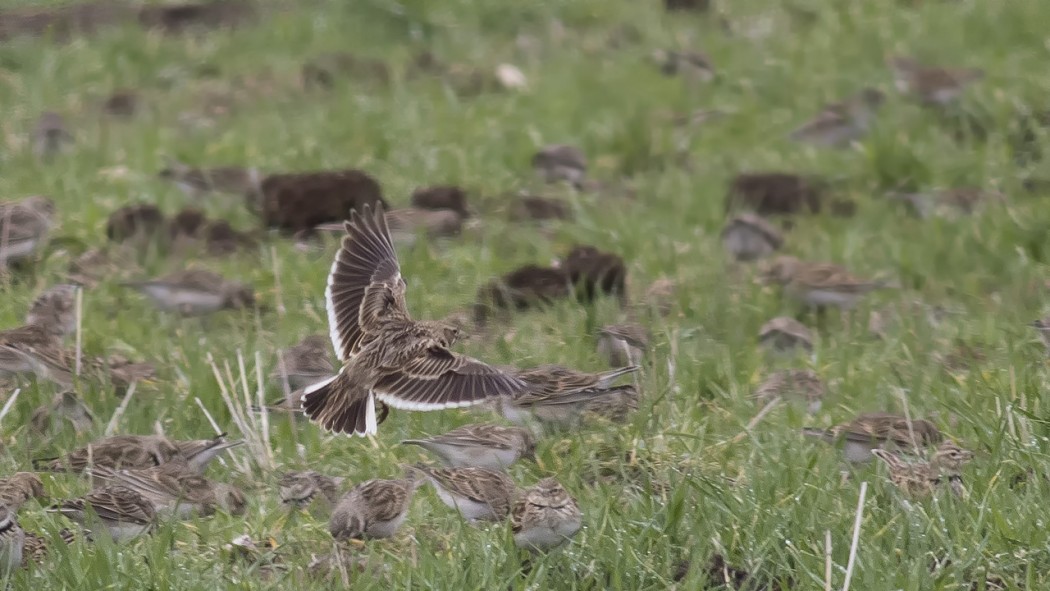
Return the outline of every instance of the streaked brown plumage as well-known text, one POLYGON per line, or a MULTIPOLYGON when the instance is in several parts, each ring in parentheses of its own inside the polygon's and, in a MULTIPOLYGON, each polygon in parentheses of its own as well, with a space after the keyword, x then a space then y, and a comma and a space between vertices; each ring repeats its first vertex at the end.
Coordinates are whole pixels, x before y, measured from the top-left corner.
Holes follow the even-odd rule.
POLYGON ((783 285, 785 294, 812 307, 820 307, 833 306, 845 309, 853 307, 861 297, 869 292, 888 286, 885 280, 870 280, 857 277, 841 266, 831 263, 802 261, 794 256, 778 256, 762 268, 763 279, 768 282, 783 285))
POLYGON ((818 115, 791 133, 790 139, 819 146, 842 148, 862 139, 866 135, 875 118, 877 111, 886 98, 881 91, 873 88, 865 88, 854 95, 842 101, 825 106, 818 115))
POLYGON ((809 213, 819 213, 826 197, 826 182, 821 179, 791 173, 775 172, 754 172, 740 174, 732 179, 726 195, 726 211, 747 210, 762 216, 784 214, 809 213))
POLYGON ((345 478, 328 476, 312 470, 290 472, 283 474, 278 481, 279 495, 282 503, 295 507, 302 507, 317 502, 331 510, 340 498, 340 489, 345 478))
POLYGON ((92 475, 98 480, 104 481, 107 486, 120 485, 139 493, 151 503, 158 516, 170 515, 183 520, 197 515, 204 516, 213 514, 217 508, 221 508, 233 515, 243 515, 247 508, 247 500, 243 492, 229 484, 216 482, 202 476, 184 460, 178 459, 147 469, 125 469, 115 470, 103 467, 92 468, 92 475))
POLYGON ((31 303, 25 319, 26 324, 37 324, 47 329, 58 338, 72 334, 76 327, 75 303, 78 287, 70 284, 57 284, 40 293, 31 303))
POLYGON ((154 435, 121 435, 101 439, 85 447, 74 450, 62 457, 33 460, 34 469, 40 471, 81 473, 91 465, 108 467, 114 469, 126 468, 133 469, 143 469, 159 465, 182 456, 178 447, 165 437, 154 435))
POLYGON ((576 534, 582 526, 582 514, 576 501, 555 478, 545 478, 523 492, 512 508, 510 518, 514 541, 517 546, 533 552, 542 552, 563 544, 576 534))
MULTIPOLYGON (((24 569, 31 564, 42 564, 47 557, 49 552, 49 539, 35 533, 26 531, 26 534, 22 558, 22 565, 24 569)), ((73 543, 77 539, 77 535, 70 529, 63 528, 59 533, 59 538, 64 544, 68 545, 73 543)), ((90 536, 90 531, 85 533, 90 536)))
POLYGON ((289 233, 304 231, 311 233, 316 226, 329 222, 337 222, 345 219, 350 210, 360 211, 365 205, 382 205, 385 210, 387 205, 378 182, 366 173, 356 170, 325 170, 298 173, 272 174, 263 179, 259 190, 246 195, 251 210, 258 212, 265 227, 277 228, 289 233))
POLYGON ((516 371, 516 375, 530 387, 521 393, 495 399, 496 408, 507 420, 519 424, 527 424, 530 418, 534 418, 545 424, 556 426, 568 426, 575 422, 584 410, 602 411, 606 397, 621 396, 625 390, 630 390, 637 404, 637 393, 633 385, 613 385, 618 379, 638 370, 639 366, 628 366, 604 372, 594 373, 582 372, 558 365, 545 365, 516 371))
POLYGON ((510 394, 526 389, 524 383, 480 361, 453 353, 449 349, 461 334, 459 328, 439 322, 411 320, 405 302, 405 285, 382 210, 365 206, 363 213, 353 212, 346 226, 347 234, 330 272, 326 296, 330 333, 338 357, 344 364, 336 377, 307 388, 303 400, 304 413, 325 430, 357 435, 374 434, 378 426, 376 399, 382 404, 408 410, 425 411, 474 405, 495 396, 510 394))
POLYGON ((508 516, 512 504, 516 500, 518 493, 517 485, 503 472, 474 467, 448 468, 437 469, 417 464, 416 468, 422 472, 434 487, 442 501, 448 506, 457 510, 469 521, 500 521, 508 516))
POLYGON ((508 213, 509 219, 516 222, 557 220, 571 220, 575 217, 569 204, 561 200, 531 195, 519 195, 511 198, 508 213))
POLYGON ((814 343, 814 336, 812 331, 796 319, 785 316, 780 316, 769 320, 760 327, 759 334, 759 341, 761 345, 776 353, 789 353, 799 348, 808 351, 812 351, 814 343))
POLYGON ((914 419, 909 422, 905 417, 888 413, 866 413, 858 416, 851 421, 834 426, 828 429, 804 429, 803 434, 819 438, 829 443, 844 442, 844 455, 848 461, 854 463, 863 463, 871 460, 872 449, 896 449, 906 453, 911 453, 942 441, 944 437, 934 423, 924 419, 914 419))
POLYGON ((194 168, 178 162, 172 161, 169 165, 158 173, 159 178, 175 183, 181 191, 191 198, 199 199, 212 192, 242 195, 249 191, 257 190, 261 182, 261 174, 258 169, 235 166, 225 166, 206 168, 194 168))
POLYGON ((809 370, 788 369, 774 372, 765 379, 754 392, 754 397, 760 404, 765 404, 774 399, 792 397, 799 398, 807 402, 807 409, 810 414, 815 414, 820 408, 825 392, 825 385, 816 372, 809 370))
POLYGON ((626 266, 622 257, 613 253, 604 251, 590 245, 577 245, 570 250, 561 266, 568 275, 570 282, 575 289, 575 295, 582 301, 591 301, 601 294, 613 295, 619 298, 621 304, 625 304, 627 275, 626 266))
POLYGON ((112 212, 107 219, 106 234, 110 241, 121 242, 130 240, 143 241, 153 240, 160 232, 165 223, 165 217, 158 207, 152 204, 143 203, 124 206, 112 212))
POLYGON ((470 218, 471 214, 468 205, 466 191, 457 186, 449 185, 437 185, 439 186, 421 187, 413 191, 411 198, 411 205, 416 208, 431 210, 451 210, 459 214, 462 219, 470 218))
POLYGON ((33 324, 7 330, 0 332, 0 373, 17 374, 33 373, 39 378, 53 381, 65 387, 71 386, 73 381, 72 367, 73 363, 71 357, 48 327, 33 324))
POLYGON ((414 492, 422 482, 418 479, 387 480, 381 479, 370 480, 357 485, 340 500, 333 511, 329 524, 329 531, 336 540, 360 539, 364 538, 375 539, 387 538, 393 536, 401 526, 406 518, 414 492))
POLYGON ((503 470, 522 457, 533 458, 536 444, 532 435, 527 429, 485 423, 466 425, 439 435, 423 439, 403 440, 402 444, 418 445, 439 456, 445 464, 452 467, 475 466, 495 470, 503 470))
POLYGON ((186 315, 203 315, 225 309, 252 308, 255 304, 255 296, 252 287, 241 282, 228 280, 213 272, 201 269, 188 269, 171 273, 151 280, 125 283, 124 285, 136 289, 149 297, 158 308, 186 315))
POLYGON ((55 204, 51 198, 44 196, 34 196, 18 201, 0 203, 0 268, 11 262, 22 260, 31 257, 42 247, 55 223, 55 204))
POLYGON ((37 474, 30 472, 19 472, 0 480, 0 505, 5 506, 15 513, 19 511, 22 505, 32 498, 43 499, 47 497, 41 479, 37 474))
POLYGON ((86 526, 102 525, 116 542, 127 541, 150 531, 155 524, 156 514, 152 503, 142 495, 124 486, 115 485, 92 491, 81 497, 60 502, 47 511, 61 514, 74 521, 86 526))

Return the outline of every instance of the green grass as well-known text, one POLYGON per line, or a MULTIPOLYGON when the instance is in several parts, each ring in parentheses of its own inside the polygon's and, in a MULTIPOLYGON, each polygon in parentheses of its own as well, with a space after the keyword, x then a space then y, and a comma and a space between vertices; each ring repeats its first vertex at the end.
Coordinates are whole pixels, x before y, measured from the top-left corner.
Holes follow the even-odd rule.
MULTIPOLYGON (((1046 312, 1049 206, 1019 190, 1024 171, 1013 166, 1005 135, 1014 106, 1046 95, 1044 32, 1050 5, 1038 2, 854 2, 796 2, 819 10, 817 22, 804 26, 761 0, 724 1, 726 16, 739 26, 770 17, 774 33, 757 41, 724 34, 712 18, 664 15, 657 1, 587 0, 510 3, 493 0, 371 0, 350 3, 325 0, 265 13, 257 24, 233 31, 170 39, 129 27, 59 45, 23 38, 0 45, 0 196, 52 195, 60 205, 60 234, 101 245, 106 214, 120 204, 144 199, 172 212, 188 203, 178 190, 154 178, 167 154, 200 165, 245 164, 276 171, 355 166, 378 177, 390 202, 404 205, 413 187, 451 182, 470 188, 474 204, 493 209, 503 193, 532 185, 528 158, 542 144, 567 141, 586 149, 596 179, 630 180, 638 199, 588 194, 571 197, 578 219, 556 227, 552 240, 493 215, 460 240, 400 250, 410 307, 418 318, 439 318, 470 302, 478 285, 523 263, 548 261, 579 241, 623 253, 635 293, 662 274, 680 282, 675 315, 653 325, 655 344, 643 380, 646 404, 627 426, 598 425, 541 442, 538 463, 515 466, 511 474, 523 485, 554 473, 579 500, 586 526, 567 548, 537 560, 524 576, 506 526, 472 527, 423 488, 400 536, 366 546, 382 573, 353 576, 353 589, 667 589, 680 559, 695 564, 680 589, 706 588, 702 566, 714 552, 759 576, 794 580, 798 589, 823 589, 826 531, 831 531, 834 588, 842 586, 860 483, 870 482, 852 588, 868 590, 981 589, 984 573, 999 575, 1010 589, 1037 589, 1050 584, 1049 484, 1039 477, 1012 489, 1015 474, 1047 470, 1046 354, 1024 324, 1046 312), (801 408, 780 407, 741 440, 731 441, 758 411, 747 396, 772 365, 755 348, 757 328, 774 315, 795 312, 777 293, 729 271, 718 239, 725 183, 737 170, 795 170, 848 178, 844 192, 859 203, 857 217, 802 219, 787 239, 790 254, 839 262, 860 273, 898 275, 904 290, 878 293, 842 321, 832 313, 812 359, 795 362, 815 368, 831 386, 822 412, 809 419, 801 408), (942 428, 982 454, 966 472, 969 499, 938 498, 906 508, 879 468, 861 467, 843 483, 835 450, 800 437, 800 426, 833 424, 866 410, 903 410, 896 388, 907 387, 911 415, 935 415, 942 428), (930 62, 984 67, 990 75, 966 97, 994 123, 987 142, 957 144, 928 112, 894 95, 862 149, 834 152, 799 148, 784 137, 822 104, 869 84, 893 90, 883 59, 888 52, 913 53, 930 62), (423 48, 450 62, 519 65, 529 78, 530 91, 460 98, 436 80, 402 80, 388 87, 342 80, 331 94, 304 94, 297 86, 302 60, 326 51, 348 50, 387 61, 397 73, 423 48), (902 177, 926 187, 971 184, 998 187, 1012 197, 1010 206, 970 219, 919 222, 877 196, 902 177), (652 49, 692 45, 709 53, 720 74, 715 82, 693 88, 663 76, 647 61, 652 49), (77 137, 77 150, 47 165, 35 161, 24 139, 44 108, 66 113, 77 137), (909 311, 884 341, 870 339, 865 330, 868 311, 911 298, 960 311, 935 329, 909 311), (98 99, 123 86, 143 92, 147 111, 129 123, 106 121, 97 112, 98 99), (199 109, 206 93, 227 94, 236 107, 210 130, 192 131, 177 123, 178 113, 199 109), (656 122, 657 110, 726 109, 731 116, 689 133, 656 122), (987 358, 966 372, 948 373, 935 360, 957 341, 980 346, 987 358), (623 25, 637 30, 639 41, 609 50, 608 38, 623 25), (513 42, 519 32, 539 39, 538 53, 523 53, 513 42), (220 68, 220 78, 194 77, 203 65, 220 68), (675 165, 679 147, 687 151, 692 169, 675 165), (551 19, 564 24, 565 37, 552 37, 551 19), (666 368, 676 350, 674 381, 666 368)), ((256 254, 199 263, 254 284, 268 305, 275 303, 275 252, 286 314, 223 313, 201 323, 165 316, 116 282, 175 270, 184 262, 149 256, 85 294, 84 350, 95 356, 117 351, 161 365, 159 385, 140 388, 120 424, 125 433, 149 433, 158 421, 171 437, 206 437, 212 431, 192 399, 199 397, 224 428, 237 435, 205 355, 235 367, 237 350, 270 366, 274 350, 326 329, 322 290, 335 242, 322 253, 303 253, 275 237, 256 254)), ((119 547, 104 543, 59 549, 47 566, 14 575, 15 588, 285 589, 305 586, 305 564, 332 546, 325 522, 304 514, 287 517, 275 498, 274 474, 243 475, 215 466, 211 476, 231 479, 253 493, 249 514, 166 525, 156 535, 119 547), (251 566, 231 562, 220 548, 242 533, 276 539, 286 569, 267 582, 251 566)), ((357 481, 398 475, 398 464, 424 459, 397 441, 478 420, 467 411, 392 414, 375 441, 328 437, 309 425, 298 430, 299 454, 285 420, 273 424, 272 445, 281 468, 309 467, 357 481)), ((515 318, 506 341, 473 340, 460 350, 498 364, 556 363, 598 371, 592 333, 619 314, 611 300, 589 310, 570 303, 515 318)), ((90 384, 80 390, 99 418, 95 432, 35 438, 23 424, 54 390, 45 384, 27 387, 3 425, 2 472, 28 469, 30 458, 57 454, 99 436, 120 399, 90 384)), ((5 289, 0 326, 16 326, 35 292, 60 280, 71 255, 55 248, 5 289)), ((238 201, 218 198, 205 208, 245 229, 255 223, 238 201)), ((24 526, 54 533, 68 524, 31 504, 19 515, 24 526)), ((55 498, 82 493, 87 483, 58 475, 44 483, 55 498)), ((321 585, 343 588, 338 576, 321 585)))

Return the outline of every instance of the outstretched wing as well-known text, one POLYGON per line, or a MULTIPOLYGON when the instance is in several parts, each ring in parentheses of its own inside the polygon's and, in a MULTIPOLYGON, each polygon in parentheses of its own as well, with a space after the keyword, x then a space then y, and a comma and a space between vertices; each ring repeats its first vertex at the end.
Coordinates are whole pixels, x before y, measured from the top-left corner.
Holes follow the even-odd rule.
POLYGON ((377 380, 373 390, 379 399, 395 408, 419 411, 426 411, 474 405, 492 397, 503 395, 512 395, 527 389, 527 384, 520 380, 480 361, 453 353, 443 348, 435 347, 426 350, 399 368, 389 372, 377 380))
POLYGON ((407 314, 404 303, 405 286, 382 208, 378 205, 373 211, 369 205, 364 205, 362 214, 352 210, 350 221, 345 223, 346 234, 331 268, 325 293, 330 335, 338 358, 344 362, 356 352, 364 335, 371 330, 374 321, 388 315, 407 314))

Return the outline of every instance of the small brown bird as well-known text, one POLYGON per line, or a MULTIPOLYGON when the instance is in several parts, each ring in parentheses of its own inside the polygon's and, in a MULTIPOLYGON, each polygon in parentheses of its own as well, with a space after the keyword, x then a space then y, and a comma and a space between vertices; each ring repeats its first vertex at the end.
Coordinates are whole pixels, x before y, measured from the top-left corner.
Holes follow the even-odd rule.
POLYGON ((571 425, 577 420, 586 408, 593 410, 600 407, 600 401, 608 397, 621 394, 625 388, 634 388, 630 385, 614 386, 619 378, 637 371, 639 366, 628 366, 600 373, 589 373, 577 371, 560 365, 544 365, 533 368, 518 370, 515 375, 529 386, 528 390, 518 394, 497 398, 494 402, 495 408, 508 420, 520 425, 526 425, 532 417, 544 424, 561 427, 571 425))
POLYGON ((887 61, 894 75, 897 87, 900 92, 910 94, 925 104, 942 106, 953 102, 958 99, 967 88, 984 77, 984 71, 976 68, 950 68, 920 64, 914 59, 902 56, 890 56, 887 61))
POLYGON ((331 477, 312 470, 290 472, 283 474, 278 481, 279 495, 282 503, 298 508, 316 503, 322 505, 329 510, 333 508, 340 498, 339 490, 345 479, 341 477, 331 477))
POLYGON ((929 461, 907 461, 898 454, 884 449, 874 449, 871 453, 887 465, 891 482, 907 496, 915 498, 927 497, 934 493, 937 487, 947 482, 956 496, 963 496, 965 492, 960 471, 963 465, 973 458, 973 453, 963 449, 951 441, 945 441, 934 453, 929 461))
POLYGON ((554 478, 545 478, 523 492, 514 505, 511 511, 511 527, 516 545, 531 552, 543 552, 561 545, 573 537, 582 528, 582 514, 576 501, 554 478))
POLYGON ((25 319, 26 324, 35 324, 45 328, 55 336, 60 338, 72 334, 76 328, 76 316, 75 303, 78 286, 69 284, 57 284, 40 293, 31 303, 25 319))
POLYGON ((34 196, 18 201, 0 203, 0 269, 10 263, 30 258, 43 246, 55 224, 54 218, 56 210, 53 200, 45 196, 34 196))
MULTIPOLYGON (((48 556, 49 548, 49 539, 35 533, 27 531, 23 549, 22 562, 22 567, 26 568, 33 564, 41 565, 48 556)), ((77 538, 76 534, 69 529, 63 528, 59 533, 59 539, 67 545, 72 544, 77 538)), ((90 536, 90 531, 86 531, 86 535, 90 536)))
POLYGON ((471 424, 453 430, 441 435, 423 439, 403 440, 402 444, 418 445, 438 455, 447 466, 454 467, 474 466, 494 470, 504 470, 519 459, 523 457, 534 459, 535 448, 536 444, 532 435, 528 430, 517 427, 509 427, 493 424, 471 424))
POLYGON ((7 507, 0 505, 0 577, 8 578, 16 569, 21 568, 23 561, 23 553, 26 540, 26 533, 17 522, 15 512, 7 507))
POLYGON ((115 470, 104 467, 96 467, 91 470, 93 478, 106 482, 106 486, 121 485, 141 495, 149 501, 158 516, 172 516, 179 519, 190 519, 195 516, 205 516, 213 514, 218 507, 233 515, 243 515, 247 509, 247 500, 243 492, 231 485, 212 481, 202 476, 184 460, 178 459, 147 469, 125 469, 115 470))
POLYGON ((122 435, 104 438, 57 458, 33 459, 33 469, 40 471, 83 473, 88 467, 102 466, 114 469, 143 469, 157 466, 181 457, 182 453, 177 446, 165 437, 157 435, 122 435))
POLYGON ((800 322, 790 317, 783 316, 774 318, 762 325, 759 331, 759 341, 762 346, 777 354, 789 354, 799 349, 803 349, 808 352, 813 350, 814 337, 812 331, 800 322))
POLYGON ((156 522, 156 514, 152 503, 140 494, 126 487, 116 485, 92 491, 81 497, 61 502, 49 508, 47 512, 58 513, 82 525, 96 529, 101 525, 117 543, 131 540, 152 530, 156 522))
POLYGON ((73 136, 68 130, 65 120, 60 114, 52 111, 46 111, 39 116, 33 134, 33 148, 35 153, 43 159, 48 160, 62 152, 68 145, 73 143, 73 136))
POLYGON ((769 375, 755 391, 753 396, 760 404, 765 404, 774 399, 781 399, 791 397, 802 398, 807 404, 807 413, 814 414, 820 410, 826 388, 819 376, 813 370, 803 370, 794 369, 777 371, 769 375))
POLYGON ((823 147, 840 148, 845 147, 864 138, 873 123, 879 108, 885 100, 885 95, 879 90, 872 88, 866 88, 843 101, 825 106, 817 116, 791 133, 790 139, 823 147))
POLYGON ((563 261, 559 262, 559 266, 565 271, 574 289, 577 299, 587 302, 592 301, 600 294, 617 296, 623 306, 626 302, 627 271, 623 258, 614 253, 603 251, 593 246, 585 245, 577 245, 572 248, 563 261))
POLYGON ((187 315, 204 315, 224 309, 250 308, 255 306, 255 296, 252 287, 240 282, 227 280, 218 274, 203 269, 190 269, 176 272, 150 280, 124 283, 125 286, 134 288, 148 296, 155 305, 162 310, 187 315))
POLYGON ((261 185, 262 175, 258 169, 236 166, 226 166, 207 168, 195 168, 172 160, 169 165, 158 173, 159 178, 175 183, 180 190, 189 197, 195 199, 200 199, 211 193, 222 193, 240 195, 253 191, 258 191, 261 185))
POLYGON ((337 376, 306 388, 302 403, 305 414, 327 431, 361 435, 377 433, 378 422, 376 402, 405 410, 428 411, 474 405, 496 396, 513 394, 527 388, 524 383, 480 361, 453 353, 450 348, 462 334, 458 328, 441 322, 412 320, 405 304, 405 284, 382 209, 371 210, 366 204, 361 214, 354 210, 346 227, 347 234, 332 266, 325 294, 331 337, 339 360, 344 364, 337 376))
POLYGON ((393 480, 374 479, 357 485, 340 500, 333 511, 329 524, 329 531, 335 540, 365 539, 379 539, 392 537, 405 521, 415 491, 422 482, 417 478, 393 480))
POLYGON ((843 267, 830 263, 801 261, 793 256, 778 256, 762 268, 763 279, 769 283, 775 283, 783 286, 785 294, 811 307, 820 308, 831 306, 845 310, 853 307, 866 293, 889 286, 887 280, 869 280, 856 277, 843 267))
POLYGON ((511 506, 517 498, 518 490, 513 481, 502 471, 474 467, 446 468, 436 469, 421 465, 415 467, 422 472, 435 489, 439 497, 448 507, 456 509, 469 521, 500 521, 508 516, 511 506))
POLYGON ((298 390, 333 376, 335 369, 329 357, 329 338, 323 335, 309 335, 299 343, 280 352, 278 364, 271 373, 271 377, 279 382, 286 376, 289 386, 293 390, 298 390))
POLYGON ((629 365, 635 365, 641 362, 649 345, 650 336, 648 330, 639 325, 631 323, 625 323, 603 326, 597 336, 597 350, 599 357, 605 359, 611 367, 621 367, 629 365))
POLYGON ((547 183, 556 183, 560 181, 566 181, 579 189, 582 185, 586 176, 587 160, 582 150, 574 146, 563 144, 553 144, 544 147, 533 156, 531 163, 536 174, 547 183))
POLYGON ((47 497, 41 479, 37 474, 30 472, 18 472, 11 476, 0 480, 0 504, 15 513, 19 511, 22 505, 31 499, 43 499, 47 497))
POLYGON ((49 329, 39 325, 31 324, 0 332, 0 375, 18 375, 32 373, 40 379, 46 379, 67 388, 73 385, 73 360, 49 329))
POLYGON ((886 413, 870 413, 860 415, 851 421, 826 429, 803 429, 803 434, 821 439, 829 443, 843 442, 845 459, 852 463, 864 463, 872 460, 872 450, 877 449, 899 450, 908 453, 939 443, 944 439, 936 425, 926 419, 914 419, 909 422, 905 417, 886 413))
POLYGON ((782 232, 759 215, 745 213, 733 217, 725 226, 721 235, 724 249, 737 261, 746 262, 756 260, 769 255, 782 247, 784 240, 782 232))

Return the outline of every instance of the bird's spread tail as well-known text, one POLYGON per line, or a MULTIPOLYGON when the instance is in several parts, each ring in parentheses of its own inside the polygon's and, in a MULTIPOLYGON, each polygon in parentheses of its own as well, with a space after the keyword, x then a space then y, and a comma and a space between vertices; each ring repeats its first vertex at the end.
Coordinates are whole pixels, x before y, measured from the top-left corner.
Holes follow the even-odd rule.
POLYGON ((302 410, 310 420, 316 422, 324 429, 332 432, 358 436, 371 435, 377 433, 378 425, 388 416, 388 408, 380 402, 378 413, 376 408, 377 402, 373 394, 363 390, 348 382, 343 373, 332 378, 307 387, 302 398, 302 410))

